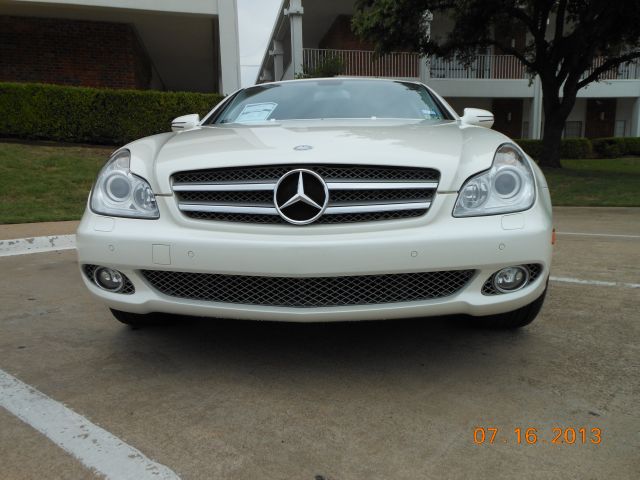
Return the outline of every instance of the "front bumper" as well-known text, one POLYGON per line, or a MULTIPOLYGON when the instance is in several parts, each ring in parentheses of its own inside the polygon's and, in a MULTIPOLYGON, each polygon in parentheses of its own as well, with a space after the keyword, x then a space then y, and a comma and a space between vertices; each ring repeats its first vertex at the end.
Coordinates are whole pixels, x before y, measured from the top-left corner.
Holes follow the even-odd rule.
POLYGON ((112 308, 135 313, 157 312, 226 318, 293 321, 301 322, 388 319, 454 314, 489 315, 514 310, 533 301, 544 291, 551 261, 551 218, 548 210, 538 202, 532 209, 518 214, 456 219, 450 215, 457 195, 439 193, 426 217, 418 219, 384 222, 367 225, 312 226, 308 227, 249 225, 234 225, 186 219, 177 211, 173 197, 158 197, 162 218, 154 221, 102 217, 87 210, 78 229, 77 238, 79 263, 107 266, 122 271, 133 282, 136 292, 131 295, 114 294, 101 290, 82 276, 89 291, 112 308), (448 297, 422 301, 384 304, 311 308, 295 308, 208 302, 167 296, 154 289, 141 274, 140 270, 154 270, 279 277, 311 277, 369 275, 454 270, 475 269, 476 275, 461 291, 448 297), (482 285, 496 271, 505 266, 531 263, 542 264, 543 274, 522 290, 508 294, 488 296, 481 293, 482 285))

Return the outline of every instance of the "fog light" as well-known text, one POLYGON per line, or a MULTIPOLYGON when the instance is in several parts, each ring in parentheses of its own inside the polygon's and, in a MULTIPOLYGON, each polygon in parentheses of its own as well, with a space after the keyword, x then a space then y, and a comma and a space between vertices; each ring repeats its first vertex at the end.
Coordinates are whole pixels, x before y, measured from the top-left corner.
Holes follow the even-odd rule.
POLYGON ((494 286, 497 290, 503 293, 514 292, 524 287, 527 283, 529 279, 529 274, 526 268, 518 266, 514 266, 505 268, 496 273, 493 280, 494 286))
POLYGON ((93 278, 95 283, 101 288, 114 293, 122 290, 124 286, 124 279, 121 273, 112 269, 104 267, 99 267, 94 271, 93 278))

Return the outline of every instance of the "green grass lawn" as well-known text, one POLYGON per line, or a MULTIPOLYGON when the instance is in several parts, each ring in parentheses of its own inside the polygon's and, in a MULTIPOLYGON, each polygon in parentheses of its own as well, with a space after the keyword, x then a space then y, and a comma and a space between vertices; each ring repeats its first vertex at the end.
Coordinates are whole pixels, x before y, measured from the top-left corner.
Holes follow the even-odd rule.
MULTIPOLYGON (((84 209, 89 191, 97 173, 113 149, 66 146, 31 145, 0 142, 0 224, 68 220, 78 220, 84 209)), ((563 160, 564 170, 545 170, 554 205, 579 206, 640 206, 640 158, 622 158, 595 160, 563 160)))
POLYGON ((0 143, 0 224, 69 220, 75 220, 80 218, 85 207, 88 194, 97 173, 107 160, 112 148, 98 148, 34 145, 11 143, 0 143))
POLYGON ((562 160, 563 169, 546 169, 544 172, 549 185, 553 204, 557 206, 585 206, 636 207, 640 206, 640 158, 627 158, 562 160))

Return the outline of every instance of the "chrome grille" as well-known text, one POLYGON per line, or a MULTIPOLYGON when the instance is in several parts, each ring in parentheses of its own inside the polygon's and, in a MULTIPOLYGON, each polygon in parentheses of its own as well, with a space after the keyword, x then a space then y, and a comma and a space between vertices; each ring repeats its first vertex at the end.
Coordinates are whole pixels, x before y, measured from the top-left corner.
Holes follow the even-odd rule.
POLYGON ((188 202, 224 203, 225 202, 261 206, 271 206, 273 203, 273 192, 267 191, 225 191, 221 192, 211 191, 206 192, 194 191, 183 191, 178 194, 181 202, 188 202))
POLYGON ((376 275, 307 278, 247 276, 143 270, 142 274, 155 289, 166 295, 180 298, 224 303, 304 308, 379 304, 428 300, 450 296, 458 292, 470 281, 474 274, 475 270, 464 270, 376 275))
POLYGON ((378 201, 382 202, 429 201, 433 198, 433 191, 424 189, 390 189, 388 190, 336 190, 331 195, 331 201, 338 203, 365 202, 374 202, 378 201))
POLYGON ((439 172, 433 169, 396 167, 385 167, 357 165, 273 165, 271 166, 225 168, 180 172, 173 175, 174 183, 222 183, 268 181, 276 181, 290 170, 298 168, 306 168, 314 171, 327 180, 333 179, 350 180, 365 180, 402 181, 412 180, 419 181, 439 181, 439 172))
MULTIPOLYGON (((391 212, 367 213, 358 213, 335 215, 324 215, 313 224, 337 224, 387 220, 403 219, 419 217, 425 214, 425 210, 418 209, 416 210, 411 210, 391 212)), ((289 225, 286 221, 279 216, 275 215, 228 213, 188 212, 190 218, 203 220, 226 221, 240 223, 271 224, 280 224, 289 225)))
POLYGON ((288 172, 300 168, 311 170, 319 174, 327 184, 329 191, 329 202, 324 214, 316 223, 328 224, 413 218, 424 215, 429 209, 439 182, 439 172, 433 169, 422 168, 339 165, 274 165, 270 166, 227 168, 180 172, 172 176, 172 187, 177 199, 179 208, 184 215, 193 219, 266 224, 288 224, 278 214, 273 201, 275 187, 279 179, 288 172))
MULTIPOLYGON (((522 266, 528 270, 529 274, 529 283, 532 283, 539 277, 543 270, 542 265, 538 264, 527 264, 522 266)), ((482 288, 482 294, 487 295, 499 295, 504 293, 496 289, 493 282, 496 272, 485 282, 482 288)))

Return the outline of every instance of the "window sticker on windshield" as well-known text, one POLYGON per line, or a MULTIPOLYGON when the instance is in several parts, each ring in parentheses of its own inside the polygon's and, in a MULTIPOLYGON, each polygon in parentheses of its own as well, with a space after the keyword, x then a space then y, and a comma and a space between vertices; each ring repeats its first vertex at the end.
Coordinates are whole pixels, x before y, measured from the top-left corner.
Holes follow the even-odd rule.
POLYGON ((269 103, 247 104, 235 120, 237 123, 266 121, 279 104, 271 102, 269 103))
POLYGON ((437 118, 438 116, 437 112, 433 111, 435 110, 427 109, 423 109, 422 112, 424 118, 429 119, 437 118))

